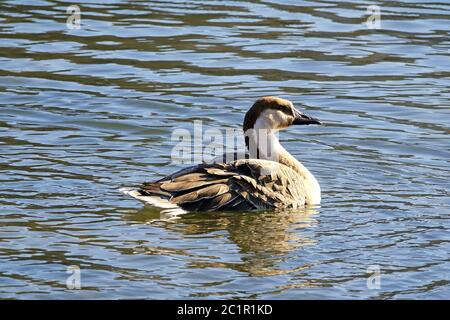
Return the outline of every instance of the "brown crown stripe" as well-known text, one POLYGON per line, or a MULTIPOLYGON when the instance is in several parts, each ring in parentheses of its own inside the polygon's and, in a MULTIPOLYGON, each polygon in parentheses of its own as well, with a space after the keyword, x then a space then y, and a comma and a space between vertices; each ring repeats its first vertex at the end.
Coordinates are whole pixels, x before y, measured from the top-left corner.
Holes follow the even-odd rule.
POLYGON ((253 128, 255 123, 259 116, 264 110, 271 109, 280 110, 289 114, 292 115, 293 113, 291 106, 291 104, 288 100, 277 97, 271 96, 268 96, 257 99, 251 108, 249 109, 244 118, 243 128, 244 134, 248 130, 253 128))
MULTIPOLYGON (((244 118, 243 128, 244 134, 250 129, 253 129, 256 121, 260 115, 264 110, 271 109, 280 110, 289 114, 293 116, 293 111, 291 107, 291 104, 288 100, 273 96, 266 96, 260 98, 256 100, 252 107, 248 110, 244 118)), ((249 140, 248 136, 245 136, 245 143, 247 148, 249 148, 249 140)), ((257 147, 257 158, 259 158, 260 151, 257 147)))

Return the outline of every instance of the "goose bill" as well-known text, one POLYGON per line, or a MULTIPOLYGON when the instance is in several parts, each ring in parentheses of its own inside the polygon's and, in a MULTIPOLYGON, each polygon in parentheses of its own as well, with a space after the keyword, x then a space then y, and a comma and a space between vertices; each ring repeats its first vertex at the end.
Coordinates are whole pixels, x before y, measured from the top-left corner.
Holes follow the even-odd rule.
POLYGON ((308 116, 301 112, 295 109, 294 110, 294 118, 293 125, 303 125, 316 124, 321 125, 321 123, 319 120, 312 117, 308 116))

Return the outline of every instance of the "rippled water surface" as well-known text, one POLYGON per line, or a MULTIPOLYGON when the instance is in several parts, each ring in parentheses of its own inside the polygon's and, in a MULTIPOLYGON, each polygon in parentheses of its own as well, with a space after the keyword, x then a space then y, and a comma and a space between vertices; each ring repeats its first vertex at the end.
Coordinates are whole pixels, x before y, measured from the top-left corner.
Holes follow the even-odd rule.
POLYGON ((262 298, 269 299, 356 298, 450 298, 449 230, 450 88, 450 4, 446 1, 143 1, 76 1, 81 10, 81 29, 68 29, 66 8, 75 1, 1 1, 0 5, 0 298, 114 298, 262 298), (240 128, 245 112, 256 98, 264 95, 278 95, 293 101, 304 111, 322 120, 326 126, 291 128, 280 135, 287 149, 305 164, 321 182, 323 202, 321 208, 290 212, 191 214, 176 220, 160 220, 160 213, 118 192, 119 188, 158 178, 184 166, 171 164, 172 136, 173 129, 193 130, 193 120, 201 120, 206 128, 240 128), (381 29, 368 29, 366 8, 373 3, 381 8, 381 29), (77 273, 68 267, 77 265, 81 271, 81 290, 69 290, 65 284, 68 277, 77 273), (367 287, 367 279, 378 267, 381 272, 380 288, 367 287))

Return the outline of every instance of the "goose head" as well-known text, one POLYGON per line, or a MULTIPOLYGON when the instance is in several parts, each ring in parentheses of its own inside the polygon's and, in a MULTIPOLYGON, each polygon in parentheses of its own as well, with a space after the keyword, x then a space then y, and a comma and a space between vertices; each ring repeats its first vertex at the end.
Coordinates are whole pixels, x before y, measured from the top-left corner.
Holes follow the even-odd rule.
POLYGON ((271 96, 268 96, 257 99, 253 105, 248 111, 245 116, 243 126, 244 133, 251 129, 263 129, 271 131, 277 131, 291 126, 292 125, 298 125, 321 124, 319 120, 306 115, 294 107, 291 101, 277 97, 271 96))

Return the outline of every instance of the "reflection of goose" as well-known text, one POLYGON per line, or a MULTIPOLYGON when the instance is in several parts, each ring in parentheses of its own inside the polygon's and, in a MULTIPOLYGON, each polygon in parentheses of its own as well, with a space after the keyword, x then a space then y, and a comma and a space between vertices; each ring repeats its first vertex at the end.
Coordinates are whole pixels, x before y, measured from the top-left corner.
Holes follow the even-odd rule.
MULTIPOLYGON (((142 207, 139 211, 133 210, 123 216, 130 223, 148 224, 167 231, 172 238, 204 244, 212 238, 221 243, 217 250, 205 252, 202 248, 199 253, 195 250, 183 250, 187 247, 183 245, 172 247, 162 247, 157 244, 140 244, 132 250, 152 255, 158 254, 167 255, 186 255, 185 263, 189 263, 189 268, 217 268, 230 269, 248 273, 255 276, 267 276, 293 273, 297 274, 310 267, 309 261, 304 261, 299 253, 303 248, 316 245, 316 240, 308 236, 308 229, 318 223, 315 217, 318 213, 316 208, 289 209, 254 212, 244 212, 238 215, 232 212, 202 213, 192 213, 185 215, 174 223, 161 218, 159 210, 149 207, 142 207), (239 259, 230 258, 228 255, 224 262, 223 255, 236 254, 235 248, 238 250, 239 259)), ((291 285, 308 285, 303 278, 299 278, 291 285)), ((174 241, 178 244, 183 242, 174 241)))
POLYGON ((179 171, 158 181, 145 183, 137 190, 123 190, 128 194, 153 206, 164 208, 180 208, 186 211, 248 210, 259 209, 282 208, 296 208, 308 205, 320 204, 320 187, 313 175, 280 144, 275 134, 279 130, 295 125, 320 124, 318 120, 307 116, 296 109, 290 101, 276 97, 264 97, 257 100, 245 116, 243 127, 246 139, 246 144, 250 154, 249 159, 241 159, 230 162, 215 162, 211 164, 202 164, 179 171))

